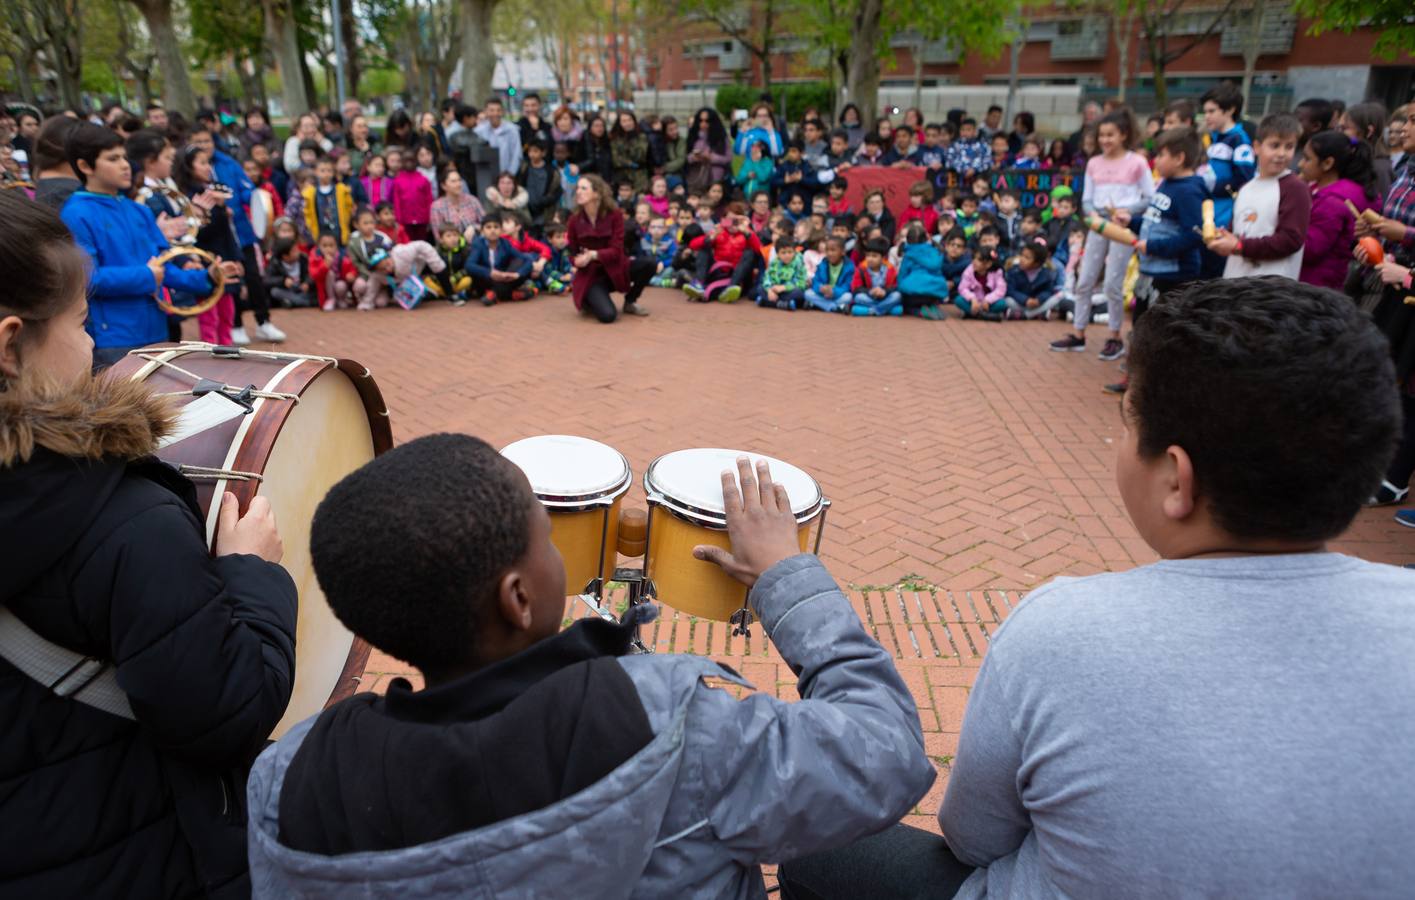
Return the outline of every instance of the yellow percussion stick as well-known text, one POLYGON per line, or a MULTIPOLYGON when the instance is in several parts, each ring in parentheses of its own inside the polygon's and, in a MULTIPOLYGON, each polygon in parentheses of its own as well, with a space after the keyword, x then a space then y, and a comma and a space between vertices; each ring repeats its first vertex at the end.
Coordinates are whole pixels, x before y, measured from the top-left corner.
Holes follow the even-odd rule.
POLYGON ((1350 199, 1345 199, 1344 202, 1354 217, 1363 220, 1369 225, 1373 226, 1377 225, 1383 221, 1384 217, 1373 209, 1359 210, 1350 199))
POLYGON ((1129 229, 1104 219, 1098 216, 1090 216, 1087 221, 1088 228, 1109 240, 1132 246, 1138 243, 1138 239, 1129 229))
POLYGON ((1217 230, 1215 225, 1214 210, 1214 202, 1210 199, 1206 199, 1201 203, 1202 215, 1202 238, 1205 243, 1213 241, 1217 236, 1217 230))

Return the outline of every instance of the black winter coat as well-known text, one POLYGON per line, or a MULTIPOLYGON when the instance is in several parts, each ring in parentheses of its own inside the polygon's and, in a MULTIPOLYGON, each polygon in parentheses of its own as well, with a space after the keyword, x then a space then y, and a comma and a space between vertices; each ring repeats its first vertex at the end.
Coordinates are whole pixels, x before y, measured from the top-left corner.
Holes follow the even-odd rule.
POLYGON ((173 469, 148 455, 171 422, 164 403, 133 383, 94 380, 79 388, 39 395, 14 385, 0 397, 0 601, 38 634, 69 649, 115 662, 118 685, 128 694, 136 722, 57 696, 0 658, 0 873, 0 897, 240 897, 250 893, 246 875, 244 775, 288 704, 293 680, 297 592, 285 569, 252 556, 210 557, 191 484, 173 469))

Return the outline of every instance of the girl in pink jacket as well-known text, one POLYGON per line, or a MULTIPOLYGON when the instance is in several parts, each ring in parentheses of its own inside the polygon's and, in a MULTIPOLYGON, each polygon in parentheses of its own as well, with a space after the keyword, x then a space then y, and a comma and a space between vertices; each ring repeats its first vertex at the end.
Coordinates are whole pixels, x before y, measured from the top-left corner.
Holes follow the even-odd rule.
POLYGON ((1370 146, 1363 140, 1349 137, 1340 131, 1325 131, 1313 136, 1304 147, 1299 166, 1300 177, 1311 184, 1312 196, 1310 215, 1299 279, 1306 283, 1338 290, 1342 290, 1355 240, 1354 231, 1355 218, 1348 206, 1348 200, 1359 211, 1378 206, 1375 194, 1375 177, 1370 146))
POLYGON ((1006 305, 1007 283, 995 251, 979 248, 971 264, 960 279, 959 294, 954 300, 954 305, 961 310, 965 318, 978 318, 990 321, 1003 321, 1006 305))

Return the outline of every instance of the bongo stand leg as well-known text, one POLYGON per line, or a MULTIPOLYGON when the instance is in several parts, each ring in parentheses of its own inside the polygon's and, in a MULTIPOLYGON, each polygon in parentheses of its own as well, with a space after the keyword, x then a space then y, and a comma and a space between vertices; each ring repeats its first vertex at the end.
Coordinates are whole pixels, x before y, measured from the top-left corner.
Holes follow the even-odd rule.
POLYGON ((817 526, 816 536, 812 553, 818 557, 828 514, 832 502, 828 499, 822 499, 821 511, 817 526))

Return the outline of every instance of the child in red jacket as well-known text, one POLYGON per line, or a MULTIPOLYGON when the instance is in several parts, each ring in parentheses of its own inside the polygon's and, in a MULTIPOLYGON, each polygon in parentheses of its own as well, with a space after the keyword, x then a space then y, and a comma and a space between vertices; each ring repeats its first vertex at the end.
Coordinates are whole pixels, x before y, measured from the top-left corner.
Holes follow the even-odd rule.
POLYGON ((720 226, 712 236, 701 235, 693 239, 689 245, 696 253, 696 279, 683 287, 689 299, 701 302, 707 302, 715 299, 725 303, 732 303, 753 285, 755 269, 763 264, 764 253, 760 239, 751 230, 746 207, 741 201, 728 204, 720 226))
POLYGON ((400 245, 408 243, 410 239, 408 234, 402 226, 398 224, 392 202, 384 201, 375 206, 376 230, 384 234, 395 245, 400 245))
POLYGON ((557 289, 550 284, 548 265, 552 252, 548 245, 532 237, 525 228, 520 213, 506 209, 502 214, 502 236, 519 252, 533 259, 529 280, 540 289, 558 293, 563 292, 563 284, 557 289))
POLYGON ((353 262, 341 251, 333 234, 324 234, 318 240, 317 247, 311 254, 309 260, 310 278, 314 285, 319 306, 324 312, 352 307, 351 295, 352 287, 357 275, 353 262))
POLYGON ((939 215, 933 205, 934 195, 933 186, 928 181, 920 180, 911 185, 909 192, 909 206, 899 215, 897 233, 902 236, 906 231, 908 224, 913 221, 919 221, 924 227, 925 233, 931 235, 936 232, 939 215))
POLYGON ((903 307, 901 294, 896 285, 897 270, 885 260, 889 250, 889 244, 880 237, 866 243, 863 265, 857 269, 852 286, 853 305, 849 308, 852 315, 863 316, 902 315, 903 307))

